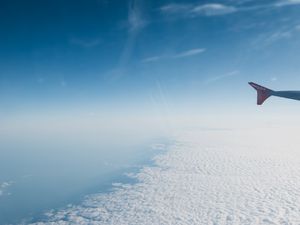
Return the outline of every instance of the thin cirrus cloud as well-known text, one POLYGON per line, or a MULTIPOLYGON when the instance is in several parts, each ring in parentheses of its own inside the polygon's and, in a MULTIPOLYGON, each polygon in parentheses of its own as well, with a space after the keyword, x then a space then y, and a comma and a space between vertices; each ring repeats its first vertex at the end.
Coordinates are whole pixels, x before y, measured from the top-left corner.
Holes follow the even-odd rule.
POLYGON ((195 5, 189 4, 170 4, 160 7, 160 11, 165 14, 181 14, 181 15, 194 17, 195 16, 215 16, 228 14, 233 13, 238 11, 237 7, 232 6, 228 6, 223 4, 215 3, 211 3, 209 4, 200 4, 195 5))
POLYGON ((277 28, 277 30, 265 33, 258 36, 252 43, 253 47, 255 48, 259 48, 269 46, 279 41, 285 41, 293 38, 298 37, 300 32, 299 25, 295 25, 288 28, 277 28))
POLYGON ((185 51, 170 55, 166 55, 154 56, 146 58, 141 61, 144 63, 155 62, 164 59, 169 59, 184 58, 198 55, 206 51, 206 49, 204 48, 193 48, 195 49, 190 49, 185 51))
POLYGON ((146 63, 158 61, 161 59, 166 58, 162 56, 151 56, 153 57, 149 57, 142 60, 143 63, 146 63))
POLYGON ((233 13, 237 11, 237 8, 236 8, 232 6, 228 6, 220 4, 206 4, 204 5, 200 5, 193 8, 191 12, 196 15, 200 15, 211 16, 223 15, 233 13))
POLYGON ((107 73, 107 77, 112 80, 116 80, 120 78, 126 74, 126 67, 132 56, 135 46, 137 38, 142 29, 147 26, 148 22, 144 17, 143 7, 144 5, 144 1, 142 0, 130 0, 129 2, 128 13, 127 22, 126 20, 128 34, 127 38, 120 55, 119 61, 115 68, 114 68, 108 72, 107 73))
POLYGON ((298 5, 300 4, 300 0, 280 0, 275 2, 268 4, 249 6, 241 6, 239 7, 231 5, 227 5, 219 3, 196 4, 177 4, 173 3, 165 5, 159 8, 162 14, 169 15, 174 15, 187 17, 208 16, 218 16, 236 13, 237 12, 241 12, 250 11, 269 8, 275 8, 287 6, 298 5))
POLYGON ((172 4, 165 5, 160 8, 160 11, 163 13, 168 13, 172 14, 173 13, 180 13, 190 11, 193 7, 193 5, 189 4, 180 4, 170 3, 172 4))
POLYGON ((130 32, 134 32, 138 31, 143 28, 147 25, 147 21, 143 18, 142 5, 142 1, 134 0, 133 0, 129 2, 128 18, 129 30, 130 32))
POLYGON ((194 49, 188 50, 187 51, 179 53, 180 54, 176 54, 172 57, 175 58, 182 58, 192 56, 197 55, 204 52, 206 50, 203 48, 198 48, 194 49))
POLYGON ((280 7, 282 6, 295 5, 300 4, 300 0, 283 0, 281 1, 280 1, 274 4, 274 6, 280 7))

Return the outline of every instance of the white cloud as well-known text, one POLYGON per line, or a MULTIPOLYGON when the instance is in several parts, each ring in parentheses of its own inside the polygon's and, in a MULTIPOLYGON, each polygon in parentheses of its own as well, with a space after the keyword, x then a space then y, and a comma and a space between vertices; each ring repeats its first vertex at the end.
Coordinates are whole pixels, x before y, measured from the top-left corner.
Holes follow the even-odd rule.
POLYGON ((126 75, 127 71, 128 62, 131 60, 133 50, 134 50, 137 38, 142 29, 143 28, 148 24, 148 20, 147 22, 144 17, 143 6, 143 0, 130 0, 129 2, 128 13, 128 17, 126 22, 128 33, 127 39, 124 46, 123 45, 123 49, 121 52, 118 64, 116 67, 106 73, 106 76, 111 80, 117 80, 121 78, 122 76, 126 75))
POLYGON ((159 60, 165 57, 161 56, 151 56, 153 57, 149 57, 142 60, 143 63, 154 62, 159 60))
POLYGON ((299 36, 299 33, 300 29, 299 25, 290 25, 292 26, 281 28, 279 27, 274 30, 270 31, 266 31, 266 32, 259 35, 253 40, 252 45, 255 47, 253 48, 261 49, 262 47, 266 47, 271 45, 280 41, 286 41, 299 36))
POLYGON ((300 0, 281 0, 274 4, 274 6, 279 7, 291 5, 296 5, 300 4, 300 0))
POLYGON ((139 30, 146 26, 147 22, 144 20, 141 8, 141 1, 136 0, 132 0, 129 4, 128 17, 129 31, 134 32, 139 30))
POLYGON ((270 36, 270 41, 275 41, 277 40, 290 38, 292 35, 292 31, 288 30, 286 31, 278 31, 274 33, 270 36))
POLYGON ((205 5, 200 5, 193 8, 191 12, 195 14, 205 15, 208 16, 212 16, 223 15, 233 13, 237 11, 237 9, 236 8, 232 6, 228 6, 221 4, 203 4, 205 5))
POLYGON ((178 13, 187 12, 193 8, 194 7, 190 4, 173 4, 175 3, 171 4, 165 5, 160 8, 161 12, 166 13, 178 13))
POLYGON ((6 194, 10 194, 8 193, 7 192, 8 187, 12 185, 12 182, 4 182, 0 183, 0 196, 2 196, 6 194))
POLYGON ((238 9, 233 6, 228 6, 223 4, 215 3, 212 3, 208 4, 197 4, 193 5, 189 4, 169 4, 161 7, 160 9, 162 13, 167 14, 180 14, 186 16, 216 16, 228 14, 236 12, 237 10, 238 9))
POLYGON ((115 224, 130 225, 143 225, 178 224, 182 225, 213 224, 299 224, 300 220, 299 215, 300 201, 299 197, 300 177, 299 165, 300 161, 298 147, 300 143, 295 137, 290 137, 281 127, 274 131, 275 128, 228 130, 204 130, 189 132, 176 137, 176 141, 167 153, 161 154, 155 158, 155 166, 145 166, 135 177, 138 183, 132 184, 114 184, 113 191, 108 193, 91 195, 80 205, 74 205, 59 211, 50 211, 47 215, 49 220, 36 224, 92 224, 111 225, 115 224))
POLYGON ((194 48, 196 49, 192 49, 179 53, 174 55, 173 57, 176 58, 182 58, 192 56, 194 56, 202 53, 206 50, 202 48, 194 48))
POLYGON ((300 0, 279 0, 279 1, 267 4, 261 4, 249 6, 244 6, 242 5, 250 1, 245 1, 235 2, 235 5, 227 5, 219 3, 196 4, 168 4, 160 7, 160 11, 164 14, 171 15, 176 15, 188 17, 203 16, 218 16, 240 12, 244 12, 258 10, 262 9, 282 7, 287 6, 296 5, 300 4, 300 0))
POLYGON ((163 59, 180 58, 182 58, 194 56, 198 55, 206 51, 206 49, 202 48, 194 48, 196 49, 191 49, 181 52, 170 55, 166 55, 154 56, 146 58, 141 61, 144 63, 155 62, 163 59))
POLYGON ((263 46, 268 46, 275 43, 279 41, 287 40, 293 37, 295 29, 293 28, 289 30, 278 30, 265 34, 260 35, 257 39, 255 39, 254 45, 259 47, 260 48, 263 46))

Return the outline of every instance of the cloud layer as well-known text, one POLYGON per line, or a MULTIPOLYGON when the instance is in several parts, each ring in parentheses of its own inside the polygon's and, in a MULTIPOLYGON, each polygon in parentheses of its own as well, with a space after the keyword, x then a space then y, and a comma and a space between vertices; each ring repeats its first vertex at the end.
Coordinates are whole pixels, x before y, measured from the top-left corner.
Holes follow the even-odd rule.
POLYGON ((294 143, 289 143, 287 148, 286 139, 276 138, 282 136, 282 130, 273 135, 272 129, 255 129, 253 130, 211 130, 191 132, 178 136, 176 142, 167 153, 155 157, 155 166, 147 166, 134 176, 137 180, 137 184, 115 184, 113 192, 105 194, 97 194, 90 196, 80 205, 75 205, 59 211, 48 212, 48 220, 35 224, 120 224, 124 225, 169 224, 300 224, 300 183, 299 179, 300 173, 298 152, 292 147, 294 143), (272 135, 267 136, 271 131, 272 135))

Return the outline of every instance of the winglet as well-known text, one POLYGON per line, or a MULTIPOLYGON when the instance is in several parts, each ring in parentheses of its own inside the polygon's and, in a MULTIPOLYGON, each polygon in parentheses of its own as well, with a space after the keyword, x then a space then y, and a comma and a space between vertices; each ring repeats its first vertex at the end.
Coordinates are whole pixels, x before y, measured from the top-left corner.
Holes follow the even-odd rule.
POLYGON ((272 90, 257 84, 252 82, 249 82, 249 86, 250 84, 257 92, 257 105, 262 105, 265 100, 271 96, 273 91, 272 90))

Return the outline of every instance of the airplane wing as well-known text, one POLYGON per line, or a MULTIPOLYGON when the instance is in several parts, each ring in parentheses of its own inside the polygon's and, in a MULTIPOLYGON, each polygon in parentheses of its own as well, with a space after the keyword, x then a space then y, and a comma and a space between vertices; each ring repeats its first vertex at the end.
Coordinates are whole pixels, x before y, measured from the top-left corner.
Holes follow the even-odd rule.
POLYGON ((249 86, 250 84, 257 92, 257 105, 262 105, 264 101, 272 95, 273 91, 273 90, 267 88, 252 82, 249 82, 249 86))

